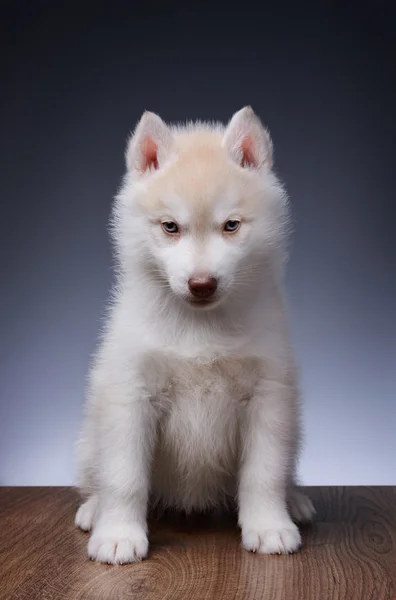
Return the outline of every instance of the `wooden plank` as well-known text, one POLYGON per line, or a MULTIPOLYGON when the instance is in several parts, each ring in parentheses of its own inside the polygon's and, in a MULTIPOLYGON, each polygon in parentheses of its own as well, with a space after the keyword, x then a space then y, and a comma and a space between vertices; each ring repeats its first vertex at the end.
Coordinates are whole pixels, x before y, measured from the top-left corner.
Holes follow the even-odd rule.
POLYGON ((273 600, 354 600, 396 600, 396 487, 350 487, 306 488, 315 503, 318 513, 315 524, 302 529, 304 547, 293 556, 260 556, 243 551, 239 545, 239 531, 234 517, 197 516, 193 518, 169 517, 151 521, 150 530, 151 551, 148 560, 133 565, 111 566, 91 562, 86 555, 88 536, 74 527, 74 515, 79 500, 73 488, 0 488, 0 600, 99 600, 104 599, 171 600, 234 600, 268 599, 273 600))

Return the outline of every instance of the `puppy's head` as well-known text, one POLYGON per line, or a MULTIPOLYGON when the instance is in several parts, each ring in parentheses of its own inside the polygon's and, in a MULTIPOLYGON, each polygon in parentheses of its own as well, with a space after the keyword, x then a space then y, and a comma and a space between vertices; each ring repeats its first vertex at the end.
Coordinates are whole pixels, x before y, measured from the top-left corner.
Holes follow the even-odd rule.
POLYGON ((208 310, 220 305, 231 297, 249 294, 265 277, 265 269, 273 266, 282 253, 287 217, 287 199, 272 170, 272 144, 268 133, 250 107, 246 107, 233 115, 227 126, 201 123, 169 127, 155 113, 145 112, 129 142, 126 153, 127 173, 123 187, 117 201, 113 228, 121 259, 127 268, 139 265, 172 294, 196 310, 208 310))

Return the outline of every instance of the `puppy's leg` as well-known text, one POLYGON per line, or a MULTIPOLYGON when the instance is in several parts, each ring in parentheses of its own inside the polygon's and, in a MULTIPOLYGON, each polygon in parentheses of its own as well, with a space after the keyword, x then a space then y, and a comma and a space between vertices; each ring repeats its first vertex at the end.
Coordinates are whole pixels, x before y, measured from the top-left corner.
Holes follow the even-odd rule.
POLYGON ((146 520, 149 486, 150 459, 155 441, 156 415, 148 394, 143 385, 136 383, 123 383, 106 390, 106 397, 100 404, 100 424, 98 432, 98 445, 100 449, 98 476, 99 491, 98 496, 98 503, 93 530, 88 545, 88 554, 91 559, 112 564, 118 564, 134 562, 144 558, 148 551, 147 526, 146 520))
POLYGON ((308 523, 312 521, 316 513, 313 503, 309 497, 299 489, 297 473, 297 465, 301 439, 301 432, 297 430, 295 438, 296 445, 292 458, 292 467, 288 485, 287 488, 287 504, 291 517, 295 523, 308 523))
POLYGON ((238 497, 239 505, 239 521, 242 531, 242 544, 245 549, 261 553, 290 553, 295 551, 301 546, 301 537, 298 529, 291 519, 287 509, 287 486, 292 466, 298 422, 294 388, 272 381, 262 381, 246 408, 242 430, 242 450, 238 497))

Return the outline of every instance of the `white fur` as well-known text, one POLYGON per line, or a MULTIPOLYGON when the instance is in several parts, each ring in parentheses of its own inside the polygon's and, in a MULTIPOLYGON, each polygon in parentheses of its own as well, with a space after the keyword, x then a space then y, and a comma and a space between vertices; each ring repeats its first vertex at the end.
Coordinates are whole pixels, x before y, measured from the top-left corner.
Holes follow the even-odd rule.
POLYGON ((295 471, 299 438, 298 382, 289 337, 283 287, 288 208, 286 196, 272 169, 272 140, 249 106, 235 114, 228 125, 198 123, 169 127, 156 115, 145 112, 128 145, 126 157, 128 171, 115 203, 112 224, 117 260, 117 283, 106 326, 90 375, 85 418, 78 445, 78 485, 86 501, 78 510, 75 523, 84 530, 93 529, 87 550, 92 559, 111 563, 132 562, 145 557, 148 549, 146 517, 150 501, 185 511, 211 509, 234 499, 238 502, 243 547, 263 553, 286 553, 296 551, 302 542, 295 521, 310 520, 314 510, 309 500, 295 488, 295 471), (204 308, 189 304, 188 278, 205 273, 219 280, 214 303, 204 308), (222 234, 223 223, 231 218, 243 221, 238 234, 222 234), (181 234, 171 237, 160 228, 163 220, 177 221, 181 234))

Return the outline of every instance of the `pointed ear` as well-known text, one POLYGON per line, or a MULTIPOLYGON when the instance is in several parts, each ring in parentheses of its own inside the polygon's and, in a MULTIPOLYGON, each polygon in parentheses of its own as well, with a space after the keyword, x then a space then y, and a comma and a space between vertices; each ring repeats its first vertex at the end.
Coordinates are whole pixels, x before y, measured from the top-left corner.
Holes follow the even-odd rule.
POLYGON ((238 164, 243 167, 248 167, 259 169, 264 166, 270 169, 273 163, 273 155, 272 142, 269 134, 251 107, 247 106, 234 114, 227 126, 223 139, 223 146, 229 153, 232 159, 238 164))
POLYGON ((125 157, 127 169, 142 174, 149 170, 156 170, 160 168, 169 154, 171 150, 173 138, 172 133, 169 128, 157 114, 146 111, 143 114, 137 126, 128 143, 125 157))

